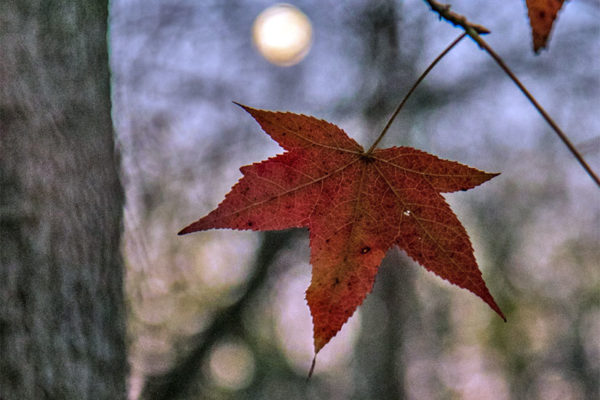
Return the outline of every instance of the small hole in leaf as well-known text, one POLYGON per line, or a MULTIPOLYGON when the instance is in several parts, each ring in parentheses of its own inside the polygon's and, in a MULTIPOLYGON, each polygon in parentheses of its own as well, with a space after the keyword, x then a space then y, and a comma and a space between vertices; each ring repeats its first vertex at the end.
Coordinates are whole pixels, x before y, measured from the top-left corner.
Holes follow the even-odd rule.
POLYGON ((366 246, 365 247, 361 249, 361 254, 365 254, 369 252, 371 250, 370 247, 366 246))

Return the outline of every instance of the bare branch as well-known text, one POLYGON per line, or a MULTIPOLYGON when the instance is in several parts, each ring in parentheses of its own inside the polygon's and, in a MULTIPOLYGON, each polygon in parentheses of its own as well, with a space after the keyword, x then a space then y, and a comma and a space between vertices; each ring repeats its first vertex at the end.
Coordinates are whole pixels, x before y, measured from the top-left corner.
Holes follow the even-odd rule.
POLYGON ((568 137, 558 126, 545 110, 529 92, 496 52, 481 38, 479 30, 480 26, 470 22, 463 16, 451 11, 449 5, 442 4, 434 0, 425 0, 433 10, 438 13, 440 17, 450 22, 455 25, 461 26, 468 35, 484 50, 494 59, 501 68, 513 81, 521 91, 551 127, 594 181, 600 188, 600 179, 585 160, 581 154, 575 147, 568 137))

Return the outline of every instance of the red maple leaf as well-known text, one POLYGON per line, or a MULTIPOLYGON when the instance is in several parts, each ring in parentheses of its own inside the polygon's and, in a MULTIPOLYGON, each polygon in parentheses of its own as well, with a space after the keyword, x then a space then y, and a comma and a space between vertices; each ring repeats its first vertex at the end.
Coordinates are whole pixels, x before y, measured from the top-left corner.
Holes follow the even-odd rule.
POLYGON ((341 129, 331 123, 308 116, 290 113, 259 110, 239 105, 251 114, 266 132, 285 149, 284 153, 255 164, 241 167, 243 176, 215 210, 182 230, 179 235, 214 228, 269 230, 308 227, 310 234, 312 281, 305 295, 313 318, 315 354, 337 333, 372 289, 377 270, 387 250, 395 244, 424 267, 445 279, 476 294, 504 319, 503 315, 488 290, 479 271, 467 233, 440 193, 471 189, 497 175, 484 172, 408 147, 395 147, 367 152, 341 129))
POLYGON ((563 4, 564 0, 526 0, 529 18, 532 31, 533 46, 536 53, 541 49, 545 47, 553 25, 559 11, 563 4))

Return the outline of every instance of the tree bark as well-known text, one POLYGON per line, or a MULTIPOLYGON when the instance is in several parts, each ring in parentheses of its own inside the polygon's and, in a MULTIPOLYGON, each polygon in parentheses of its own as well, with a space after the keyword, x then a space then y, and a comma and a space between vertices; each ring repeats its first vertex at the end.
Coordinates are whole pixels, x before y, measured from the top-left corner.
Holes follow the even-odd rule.
POLYGON ((0 9, 0 400, 51 399, 125 399, 125 382, 127 370, 125 343, 123 268, 120 252, 123 194, 118 172, 110 110, 110 81, 108 65, 107 36, 108 1, 63 0, 3 0, 0 9))

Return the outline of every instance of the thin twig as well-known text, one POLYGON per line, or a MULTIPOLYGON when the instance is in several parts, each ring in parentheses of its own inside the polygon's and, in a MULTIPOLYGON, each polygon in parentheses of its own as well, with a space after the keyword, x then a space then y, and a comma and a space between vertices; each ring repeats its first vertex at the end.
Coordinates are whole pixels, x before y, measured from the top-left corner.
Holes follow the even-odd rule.
POLYGON ((425 0, 433 10, 439 14, 441 18, 443 18, 455 25, 461 26, 468 35, 497 62, 502 69, 513 81, 521 91, 547 122, 571 152, 588 174, 600 188, 600 179, 585 160, 581 154, 575 147, 568 137, 558 126, 544 109, 529 92, 504 62, 481 37, 477 28, 478 25, 470 23, 465 17, 450 10, 450 6, 441 4, 434 0, 425 0))
POLYGON ((378 137, 365 154, 366 155, 371 154, 387 132, 393 121, 408 99, 415 90, 420 83, 435 66, 445 55, 467 35, 465 32, 458 37, 441 53, 437 57, 421 75, 416 81, 405 96, 392 115, 378 137))

